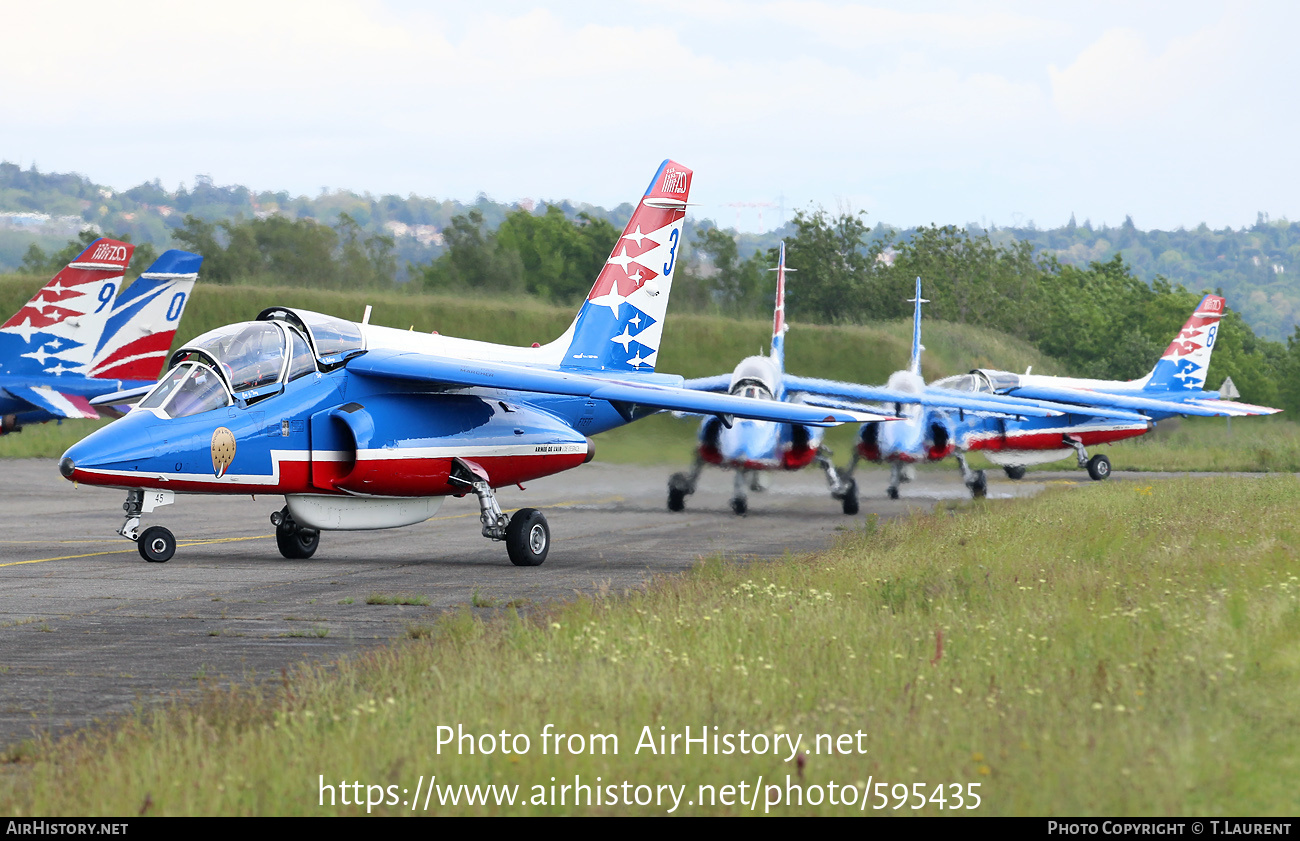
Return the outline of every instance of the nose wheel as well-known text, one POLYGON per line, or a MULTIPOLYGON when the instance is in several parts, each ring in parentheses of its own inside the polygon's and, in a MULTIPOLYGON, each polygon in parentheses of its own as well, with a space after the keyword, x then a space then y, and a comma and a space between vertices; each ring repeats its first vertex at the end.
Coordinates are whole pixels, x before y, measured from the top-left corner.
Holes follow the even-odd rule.
POLYGON ((139 553, 144 560, 154 563, 165 563, 173 557, 176 549, 176 539, 170 530, 161 526, 153 526, 146 529, 138 538, 137 545, 139 553))

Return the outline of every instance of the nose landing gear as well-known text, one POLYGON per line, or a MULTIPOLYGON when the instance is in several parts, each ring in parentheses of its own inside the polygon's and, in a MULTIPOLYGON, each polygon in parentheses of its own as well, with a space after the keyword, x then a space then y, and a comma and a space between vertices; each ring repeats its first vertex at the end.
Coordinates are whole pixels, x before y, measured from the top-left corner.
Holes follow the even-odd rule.
POLYGON ((137 543, 138 551, 144 560, 154 563, 165 563, 173 557, 176 549, 176 541, 172 532, 163 526, 153 526, 148 528, 141 534, 139 530, 141 514, 151 513, 155 508, 170 504, 174 501, 174 493, 170 491, 146 491, 142 489, 133 489, 128 491, 127 499, 123 505, 125 520, 118 530, 118 534, 137 543))

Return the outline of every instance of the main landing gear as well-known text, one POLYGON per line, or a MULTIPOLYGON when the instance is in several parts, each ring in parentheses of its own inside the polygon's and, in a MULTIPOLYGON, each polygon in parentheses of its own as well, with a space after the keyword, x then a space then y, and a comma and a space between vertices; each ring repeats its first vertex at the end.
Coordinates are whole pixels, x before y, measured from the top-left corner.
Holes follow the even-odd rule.
POLYGON ((832 453, 829 448, 823 446, 818 449, 815 460, 822 468, 825 474, 832 498, 841 501, 843 514, 852 516, 858 514, 860 509, 856 480, 849 476, 841 477, 832 462, 832 453))
POLYGON ((1111 472, 1111 466, 1108 458, 1104 455, 1099 454, 1089 458, 1086 450, 1080 439, 1075 436, 1067 435, 1063 437, 1065 445, 1075 448, 1077 456, 1077 463, 1080 468, 1086 468, 1091 479, 1097 481, 1107 479, 1111 472))
POLYGON ((319 546, 320 530, 304 527, 295 522, 287 505, 280 511, 270 515, 271 522, 275 525, 277 546, 282 556, 288 559, 309 559, 319 546))
POLYGON ((508 555, 512 563, 517 566, 539 566, 544 562, 549 551, 550 535, 548 523, 542 512, 532 508, 522 508, 510 517, 506 516, 497 502, 494 491, 486 479, 468 463, 458 458, 454 460, 451 479, 467 487, 479 500, 483 536, 492 540, 505 541, 508 555))
POLYGON ((698 480, 705 462, 697 456, 691 470, 687 472, 679 472, 672 475, 669 480, 667 506, 670 511, 677 512, 684 510, 685 504, 685 498, 695 492, 698 480))

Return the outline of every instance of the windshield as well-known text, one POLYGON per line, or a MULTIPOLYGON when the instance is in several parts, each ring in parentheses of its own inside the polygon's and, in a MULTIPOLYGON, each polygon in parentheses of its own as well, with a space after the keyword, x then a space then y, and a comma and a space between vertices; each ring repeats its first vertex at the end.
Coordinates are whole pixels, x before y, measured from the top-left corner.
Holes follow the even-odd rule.
POLYGON ((747 380, 736 384, 732 389, 730 393, 734 395, 755 399, 772 400, 774 399, 773 395, 764 385, 758 384, 751 380, 747 380))
POLYGON ((288 353, 284 332, 278 324, 267 322, 248 322, 219 328, 202 335, 188 344, 173 359, 174 363, 197 349, 216 361, 229 381, 231 389, 237 393, 279 381, 284 371, 288 353))
POLYGON ((158 410, 173 418, 186 417, 230 405, 231 399, 223 383, 211 368, 194 362, 186 362, 171 369, 148 396, 140 403, 140 408, 158 410))

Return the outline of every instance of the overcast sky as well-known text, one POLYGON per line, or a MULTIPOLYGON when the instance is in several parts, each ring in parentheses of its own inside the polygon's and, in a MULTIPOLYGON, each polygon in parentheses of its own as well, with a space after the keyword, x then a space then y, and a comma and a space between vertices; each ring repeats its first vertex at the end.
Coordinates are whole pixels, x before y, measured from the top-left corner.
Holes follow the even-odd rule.
POLYGON ((1118 225, 1128 213, 1143 229, 1252 224, 1258 211, 1300 220, 1300 155, 1296 154, 1299 3, 1121 2, 862 3, 716 0, 436 3, 395 0, 225 0, 218 4, 119 2, 11 2, 4 7, 5 48, 0 52, 0 158, 46 171, 79 172, 121 190, 158 177, 170 189, 206 173, 217 183, 314 195, 324 187, 472 200, 481 191, 498 200, 566 198, 609 206, 637 198, 662 158, 671 157, 695 170, 695 214, 754 231, 801 207, 866 210, 870 222, 1062 225, 1070 215, 1118 225))

